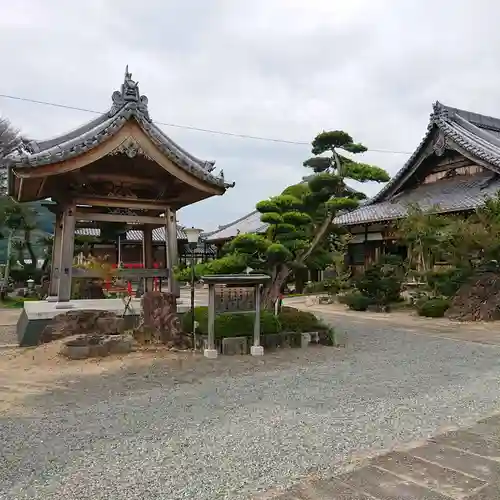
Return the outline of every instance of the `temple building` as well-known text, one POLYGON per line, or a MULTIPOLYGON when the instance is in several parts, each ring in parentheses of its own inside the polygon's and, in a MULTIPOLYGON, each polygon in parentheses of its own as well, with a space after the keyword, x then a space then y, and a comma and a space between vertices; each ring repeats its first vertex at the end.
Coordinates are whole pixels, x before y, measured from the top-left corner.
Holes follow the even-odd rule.
POLYGON ((394 231, 394 222, 405 217, 409 205, 417 205, 424 210, 434 209, 438 214, 468 214, 482 204, 486 198, 493 196, 500 190, 500 119, 446 106, 438 102, 434 104, 426 133, 414 152, 403 167, 380 192, 357 209, 336 218, 335 223, 347 227, 353 236, 350 242, 348 255, 349 263, 354 270, 360 270, 383 254, 396 254, 407 257, 407 248, 398 244, 394 231))
MULTIPOLYGON (((500 190, 500 119, 447 106, 438 102, 434 104, 425 136, 403 167, 377 195, 366 201, 357 209, 339 216, 333 221, 337 224, 346 227, 352 235, 347 258, 348 263, 355 272, 364 269, 366 265, 377 260, 382 254, 394 254, 407 257, 407 248, 399 243, 395 236, 395 221, 405 217, 409 205, 418 205, 425 210, 435 208, 438 214, 469 214, 482 204, 486 198, 493 196, 500 190)), ((267 226, 260 221, 260 213, 254 211, 207 234, 207 240, 219 249, 239 233, 264 233, 267 226)))
MULTIPOLYGON (((112 241, 101 241, 101 229, 93 227, 81 227, 76 229, 76 236, 90 237, 96 241, 89 244, 90 251, 93 256, 101 259, 105 259, 112 264, 122 263, 126 265, 132 265, 136 266, 144 263, 143 231, 135 229, 130 229, 112 241)), ((153 264, 159 267, 164 267, 166 255, 165 246, 165 227, 153 228, 152 234, 153 256, 153 264)), ((193 257, 193 250, 188 244, 186 235, 182 226, 177 225, 177 242, 178 264, 189 266, 193 257)), ((194 251, 195 262, 205 262, 217 258, 217 247, 204 239, 206 235, 202 234, 199 242, 194 251)))
POLYGON ((143 260, 144 268, 153 272, 155 260, 162 262, 170 291, 176 290, 172 270, 179 261, 177 211, 183 207, 213 196, 222 195, 231 184, 226 183, 222 174, 214 175, 214 162, 200 159, 185 150, 166 135, 150 118, 147 96, 140 94, 138 84, 127 69, 122 87, 112 94, 112 104, 108 111, 86 124, 61 136, 43 141, 23 141, 21 148, 7 157, 9 196, 20 202, 51 199, 50 208, 55 214, 55 225, 51 272, 50 294, 60 304, 71 300, 71 279, 80 271, 73 268, 75 231, 82 232, 85 228, 95 230, 102 224, 117 223, 125 227, 127 235, 133 233, 136 243, 141 232, 142 253, 133 258, 143 260), (155 257, 155 251, 162 253, 163 258, 155 257))

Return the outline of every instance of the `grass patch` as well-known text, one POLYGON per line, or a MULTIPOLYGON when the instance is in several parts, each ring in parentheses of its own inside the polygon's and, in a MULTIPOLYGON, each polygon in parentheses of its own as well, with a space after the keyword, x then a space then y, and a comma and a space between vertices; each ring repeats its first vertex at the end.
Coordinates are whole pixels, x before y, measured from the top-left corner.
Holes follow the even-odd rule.
POLYGON ((34 301, 41 300, 37 298, 12 297, 7 297, 4 301, 0 301, 0 308, 5 308, 22 309, 24 306, 24 302, 34 301))

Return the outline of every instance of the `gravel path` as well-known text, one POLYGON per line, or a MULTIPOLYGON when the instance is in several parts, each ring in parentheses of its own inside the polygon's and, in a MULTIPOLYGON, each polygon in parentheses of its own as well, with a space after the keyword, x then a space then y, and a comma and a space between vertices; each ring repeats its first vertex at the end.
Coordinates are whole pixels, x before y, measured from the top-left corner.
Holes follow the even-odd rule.
POLYGON ((342 464, 353 453, 374 452, 402 442, 428 437, 448 425, 466 425, 500 408, 500 348, 415 335, 379 324, 373 326, 343 322, 350 335, 348 349, 314 348, 284 352, 258 360, 250 358, 220 358, 213 362, 202 359, 195 369, 191 365, 173 370, 159 364, 149 369, 111 375, 101 379, 89 378, 68 383, 68 387, 27 401, 31 416, 0 416, 0 499, 79 499, 193 499, 200 500, 249 498, 259 490, 292 484, 313 471, 330 475, 340 472, 342 464))

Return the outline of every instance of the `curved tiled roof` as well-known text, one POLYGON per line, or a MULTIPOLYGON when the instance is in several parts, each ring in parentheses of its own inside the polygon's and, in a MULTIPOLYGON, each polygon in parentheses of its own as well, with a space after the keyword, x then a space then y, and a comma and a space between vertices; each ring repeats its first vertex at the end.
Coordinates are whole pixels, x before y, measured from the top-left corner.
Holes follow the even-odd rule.
POLYGON ((233 238, 239 234, 250 233, 260 233, 265 232, 268 226, 260 220, 261 214, 256 209, 254 211, 228 224, 221 226, 216 230, 206 234, 207 241, 224 240, 233 238))
POLYGON ((214 162, 201 160, 186 151, 166 135, 159 127, 154 124, 149 115, 147 96, 140 95, 138 83, 132 80, 132 76, 127 67, 124 81, 120 91, 115 91, 112 96, 112 106, 109 111, 84 125, 70 132, 52 139, 41 141, 31 141, 23 140, 22 147, 6 158, 9 167, 33 167, 61 162, 88 152, 107 140, 114 135, 133 117, 144 132, 152 141, 160 151, 174 163, 200 179, 213 185, 225 188, 233 186, 225 182, 223 175, 216 176, 211 173, 214 169, 214 162))
POLYGON ((408 206, 417 203, 424 210, 430 210, 435 206, 439 207, 438 213, 447 213, 473 210, 481 204, 488 198, 494 196, 500 189, 500 178, 492 172, 483 172, 470 176, 458 176, 453 178, 440 180, 433 183, 423 184, 414 189, 402 193, 390 200, 386 200, 373 204, 365 205, 351 212, 338 216, 333 222, 340 225, 351 225, 363 223, 371 223, 379 221, 388 221, 403 218, 407 213, 408 206))
POLYGON ((439 204, 443 211, 470 210, 478 206, 484 199, 485 195, 490 196, 500 189, 500 183, 493 174, 500 174, 500 119, 447 106, 437 101, 433 106, 427 131, 420 143, 402 168, 384 187, 378 194, 369 200, 361 207, 351 212, 337 217, 334 222, 341 225, 355 224, 403 217, 408 203, 418 202, 423 206, 439 204), (491 171, 484 173, 486 179, 479 174, 470 177, 442 180, 432 184, 420 186, 407 192, 400 192, 394 200, 394 195, 402 189, 407 178, 412 174, 423 151, 429 146, 430 142, 439 132, 444 140, 453 143, 471 156, 486 163, 491 171), (428 200, 433 200, 430 205, 428 200))
POLYGON ((433 107, 426 133, 413 153, 402 168, 384 187, 381 191, 366 204, 373 204, 381 200, 398 186, 403 177, 407 174, 437 129, 442 131, 444 137, 448 138, 474 156, 483 160, 494 166, 500 167, 500 139, 496 132, 500 133, 500 119, 447 106, 437 101, 433 107))

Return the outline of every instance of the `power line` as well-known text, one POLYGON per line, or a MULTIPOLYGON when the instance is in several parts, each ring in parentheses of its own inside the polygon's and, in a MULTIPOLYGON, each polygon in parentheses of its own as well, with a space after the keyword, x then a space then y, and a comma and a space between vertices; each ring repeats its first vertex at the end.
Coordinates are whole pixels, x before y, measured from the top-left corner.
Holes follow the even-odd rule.
MULTIPOLYGON (((231 132, 209 129, 186 125, 154 121, 155 124, 169 127, 195 131, 238 138, 255 140, 278 143, 297 145, 303 145, 310 146, 310 142, 300 141, 296 141, 266 137, 235 133, 231 132)), ((102 115, 105 112, 90 109, 51 102, 16 96, 5 94, 0 94, 0 98, 15 100, 65 109, 85 112, 102 115)), ((394 154, 403 154, 408 155, 412 154, 411 152, 380 149, 369 149, 368 151, 372 152, 394 154)))

